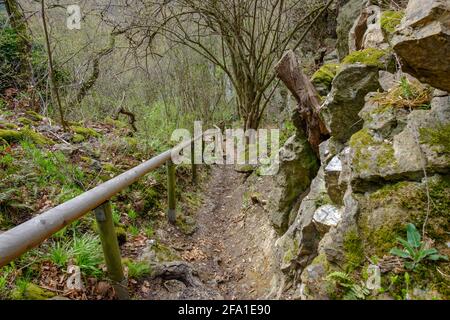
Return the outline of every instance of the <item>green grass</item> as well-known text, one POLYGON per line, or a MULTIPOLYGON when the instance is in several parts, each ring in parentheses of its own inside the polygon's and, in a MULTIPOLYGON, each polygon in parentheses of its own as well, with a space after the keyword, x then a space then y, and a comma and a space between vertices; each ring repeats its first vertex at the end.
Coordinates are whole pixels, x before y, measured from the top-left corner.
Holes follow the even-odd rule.
POLYGON ((151 269, 148 263, 142 262, 128 261, 127 260, 126 265, 128 268, 128 276, 129 278, 138 279, 142 278, 150 274, 151 273, 151 269))
POLYGON ((68 243, 56 242, 57 243, 53 243, 48 252, 46 256, 46 258, 59 267, 63 268, 66 267, 69 260, 73 253, 71 248, 69 244, 68 243))
POLYGON ((99 276, 103 273, 99 266, 103 261, 103 254, 101 245, 100 241, 98 237, 90 234, 84 234, 79 237, 75 236, 73 240, 72 249, 72 255, 75 265, 79 266, 82 271, 88 275, 99 276))

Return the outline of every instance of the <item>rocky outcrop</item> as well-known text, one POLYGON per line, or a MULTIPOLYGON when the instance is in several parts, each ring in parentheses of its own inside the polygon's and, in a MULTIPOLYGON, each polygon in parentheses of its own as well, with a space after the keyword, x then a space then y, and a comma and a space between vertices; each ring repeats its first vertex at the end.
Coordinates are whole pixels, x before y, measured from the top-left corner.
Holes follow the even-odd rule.
POLYGON ((275 228, 281 233, 287 230, 289 223, 289 217, 292 210, 299 197, 307 190, 318 169, 318 161, 307 141, 299 132, 288 140, 280 151, 279 156, 279 172, 276 177, 276 188, 272 191, 270 196, 271 220, 275 228))
POLYGON ((339 59, 341 60, 349 54, 349 45, 348 47, 349 39, 349 33, 353 26, 355 21, 361 13, 361 11, 367 1, 365 0, 350 0, 345 6, 341 8, 337 21, 337 31, 336 29, 338 39, 337 42, 337 50, 339 59))
MULTIPOLYGON (((301 195, 299 210, 290 213, 292 222, 286 232, 277 240, 275 251, 284 281, 275 281, 274 286, 279 294, 287 290, 289 297, 297 299, 363 299, 448 298, 448 282, 438 270, 448 274, 450 265, 444 261, 438 265, 424 263, 419 271, 411 271, 411 288, 388 286, 387 290, 383 285, 393 277, 403 277, 407 267, 404 260, 390 253, 398 244, 396 239, 405 237, 405 228, 409 223, 424 228, 423 245, 448 255, 450 239, 448 234, 450 198, 450 95, 444 90, 438 90, 420 81, 432 84, 441 76, 437 73, 428 73, 423 69, 411 75, 393 67, 391 49, 387 47, 403 12, 397 11, 381 12, 379 7, 371 6, 369 1, 365 1, 354 16, 348 44, 352 52, 335 65, 326 65, 315 74, 313 82, 322 94, 327 94, 319 112, 332 137, 319 145, 321 167, 306 196, 301 195), (380 294, 378 285, 370 281, 370 273, 378 271, 385 293, 380 294), (430 78, 419 77, 422 71, 430 78)), ((407 24, 413 25, 412 32, 444 23, 448 12, 440 10, 448 1, 423 1, 419 7, 417 0, 411 0, 404 21, 395 37, 399 38, 407 24)), ((432 61, 433 69, 448 58, 440 49, 448 51, 445 36, 441 47, 435 42, 436 50, 427 54, 440 56, 441 62, 432 61)), ((414 43, 421 54, 421 40, 408 43, 410 56, 416 55, 414 43)), ((358 5, 359 1, 350 1, 348 5, 358 5)), ((426 56, 414 58, 418 61, 426 56)))
POLYGON ((406 16, 393 39, 393 44, 395 52, 400 56, 403 63, 403 69, 423 82, 428 83, 435 87, 446 91, 450 91, 450 78, 448 75, 450 72, 450 2, 447 0, 411 0, 408 5, 406 12, 406 16))
POLYGON ((359 111, 363 108, 366 94, 378 90, 380 87, 378 80, 378 68, 375 66, 369 66, 361 64, 346 65, 333 81, 333 87, 325 102, 322 106, 320 111, 325 123, 332 137, 338 141, 346 141, 352 134, 356 132, 362 127, 362 123, 358 115, 359 111))
POLYGON ((365 119, 364 128, 350 138, 350 145, 352 149, 352 160, 353 175, 351 179, 354 187, 359 188, 365 188, 364 182, 379 182, 405 179, 416 180, 422 178, 424 168, 430 173, 449 173, 450 156, 445 145, 440 145, 439 139, 433 139, 429 136, 444 134, 445 128, 450 126, 450 103, 449 96, 434 98, 431 104, 431 110, 415 110, 411 112, 393 107, 381 107, 370 101, 360 115, 365 119))
POLYGON ((364 8, 363 9, 360 16, 355 22, 350 32, 349 39, 349 52, 361 50, 368 48, 387 49, 389 45, 386 40, 381 25, 381 20, 382 16, 380 7, 375 5, 371 5, 364 8))

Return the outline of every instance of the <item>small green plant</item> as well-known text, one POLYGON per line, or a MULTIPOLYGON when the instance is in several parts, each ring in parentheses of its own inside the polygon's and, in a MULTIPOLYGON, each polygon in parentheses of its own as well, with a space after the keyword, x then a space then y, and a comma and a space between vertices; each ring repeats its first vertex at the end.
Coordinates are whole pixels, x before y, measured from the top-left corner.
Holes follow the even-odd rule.
POLYGON ((129 209, 127 213, 128 217, 132 220, 136 220, 138 216, 137 212, 135 210, 131 209, 129 209))
POLYGON ((72 256, 72 251, 69 244, 67 243, 55 242, 57 243, 53 243, 47 255, 47 258, 52 262, 59 267, 65 267, 70 258, 71 254, 72 256))
POLYGON ((128 229, 130 233, 134 236, 135 236, 139 235, 140 231, 139 228, 134 225, 130 225, 128 229))
POLYGON ((101 246, 100 241, 98 237, 90 234, 83 234, 82 236, 74 238, 72 248, 73 258, 75 265, 79 266, 82 271, 89 275, 100 276, 102 272, 99 266, 103 261, 103 255, 101 246))
POLYGON ((415 225, 411 223, 407 225, 407 240, 397 238, 398 242, 403 245, 404 249, 396 248, 391 249, 390 253, 401 258, 405 259, 404 266, 409 270, 415 270, 420 263, 424 260, 438 261, 439 260, 448 260, 447 256, 439 254, 439 252, 435 248, 425 249, 425 243, 421 240, 421 236, 415 225))
POLYGON ((335 285, 341 287, 344 291, 344 300, 364 300, 370 293, 369 289, 367 289, 363 283, 359 284, 355 283, 353 279, 346 273, 337 271, 331 273, 327 276, 327 280, 335 283, 335 285))
POLYGON ((128 276, 129 278, 138 279, 142 278, 150 274, 151 273, 151 269, 149 265, 148 264, 144 262, 139 262, 129 261, 125 263, 128 269, 128 276))
POLYGON ((148 238, 152 238, 154 235, 154 230, 152 225, 148 225, 145 229, 145 234, 148 238))

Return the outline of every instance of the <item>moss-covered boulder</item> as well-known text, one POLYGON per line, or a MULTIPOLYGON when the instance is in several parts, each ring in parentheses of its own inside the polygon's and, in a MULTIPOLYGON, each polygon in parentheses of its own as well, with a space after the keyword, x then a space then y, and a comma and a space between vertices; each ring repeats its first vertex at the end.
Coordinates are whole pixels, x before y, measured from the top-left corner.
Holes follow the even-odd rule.
POLYGON ((388 50, 379 49, 375 48, 368 48, 363 50, 355 51, 351 53, 343 59, 342 64, 354 64, 358 63, 363 64, 368 66, 377 67, 380 69, 390 69, 393 65, 393 59, 392 53, 388 50))
POLYGON ((93 129, 80 126, 72 126, 70 127, 74 134, 72 141, 76 143, 83 142, 83 141, 92 137, 96 138, 102 136, 98 132, 93 129))
POLYGON ((405 13, 405 17, 395 33, 392 42, 393 47, 402 62, 402 67, 403 71, 408 72, 422 82, 427 83, 436 88, 449 92, 450 90, 450 77, 448 76, 450 72, 450 35, 449 31, 450 17, 450 2, 439 0, 410 0, 405 13))
POLYGON ((53 141, 27 127, 20 130, 0 129, 0 141, 2 140, 8 143, 16 143, 25 140, 29 140, 36 144, 41 145, 46 145, 53 144, 53 141))
POLYGON ((343 67, 333 81, 333 87, 325 102, 321 108, 320 112, 325 124, 331 135, 337 141, 346 142, 351 135, 361 129, 363 124, 358 114, 365 105, 365 96, 370 92, 377 91, 380 87, 378 80, 378 66, 372 66, 361 64, 351 64, 343 67))
POLYGON ((50 291, 44 289, 32 283, 28 283, 23 286, 20 286, 15 289, 11 294, 12 299, 17 300, 46 300, 52 298, 56 296, 56 294, 50 291))
POLYGON ((330 63, 324 65, 312 75, 311 81, 321 96, 326 96, 330 91, 332 82, 338 72, 340 68, 340 64, 330 63))
POLYGON ((424 168, 429 174, 436 173, 450 173, 450 153, 448 153, 448 140, 446 133, 450 124, 450 96, 433 98, 431 110, 415 110, 409 113, 399 112, 390 108, 373 108, 366 114, 362 115, 366 120, 363 129, 352 136, 349 143, 352 150, 351 166, 353 170, 352 183, 353 187, 359 190, 363 190, 369 187, 372 182, 395 181, 406 179, 412 179, 417 180, 422 178, 424 168), (373 117, 378 113, 382 113, 381 121, 378 117, 374 124, 373 117))
POLYGON ((386 36, 390 36, 394 33, 396 29, 400 24, 402 20, 405 15, 404 11, 397 11, 387 10, 382 13, 381 20, 381 27, 386 36))

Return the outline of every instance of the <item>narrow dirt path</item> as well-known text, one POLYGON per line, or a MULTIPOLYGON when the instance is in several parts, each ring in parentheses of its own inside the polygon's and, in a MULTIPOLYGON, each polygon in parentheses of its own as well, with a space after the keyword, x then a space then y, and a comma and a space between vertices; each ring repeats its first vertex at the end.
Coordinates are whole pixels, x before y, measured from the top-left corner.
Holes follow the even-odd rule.
POLYGON ((197 287, 188 286, 176 280, 162 281, 158 287, 153 287, 150 299, 253 299, 262 298, 269 285, 271 275, 268 271, 268 265, 261 246, 264 241, 266 229, 260 222, 264 210, 262 206, 245 204, 248 199, 248 191, 245 183, 246 175, 236 172, 232 166, 216 166, 211 169, 210 177, 204 188, 203 204, 196 214, 197 228, 195 233, 190 236, 180 235, 175 228, 171 229, 171 245, 179 251, 183 260, 191 264, 202 284, 197 287))

